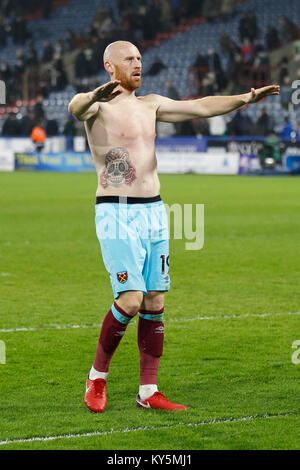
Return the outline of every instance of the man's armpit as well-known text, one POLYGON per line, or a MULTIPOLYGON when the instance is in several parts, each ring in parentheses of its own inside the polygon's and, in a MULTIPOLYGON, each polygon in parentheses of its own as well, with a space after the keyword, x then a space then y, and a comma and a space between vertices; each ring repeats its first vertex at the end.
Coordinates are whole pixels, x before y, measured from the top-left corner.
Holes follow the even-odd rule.
POLYGON ((100 103, 93 103, 86 112, 79 117, 78 116, 78 120, 82 121, 86 121, 94 117, 98 114, 100 106, 100 103))

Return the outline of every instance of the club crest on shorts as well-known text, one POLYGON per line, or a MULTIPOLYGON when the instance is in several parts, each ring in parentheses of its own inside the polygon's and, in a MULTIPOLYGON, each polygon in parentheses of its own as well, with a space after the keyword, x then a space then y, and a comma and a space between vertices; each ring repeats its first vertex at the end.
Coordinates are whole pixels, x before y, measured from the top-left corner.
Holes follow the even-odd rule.
POLYGON ((127 271, 122 271, 124 272, 118 272, 117 274, 117 278, 119 282, 123 284, 124 283, 126 282, 128 278, 128 274, 127 271))

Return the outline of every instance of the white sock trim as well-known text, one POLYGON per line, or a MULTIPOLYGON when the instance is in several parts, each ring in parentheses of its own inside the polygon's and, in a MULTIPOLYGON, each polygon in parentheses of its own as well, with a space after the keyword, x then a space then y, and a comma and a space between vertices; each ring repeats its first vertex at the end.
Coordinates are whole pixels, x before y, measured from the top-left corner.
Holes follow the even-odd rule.
POLYGON ((139 395, 142 401, 146 400, 148 398, 158 391, 158 388, 156 384, 147 384, 143 385, 140 385, 139 388, 139 395))
POLYGON ((102 372, 98 371, 92 366, 90 371, 89 374, 89 379, 91 380, 100 379, 98 378, 106 380, 108 376, 108 372, 102 372))

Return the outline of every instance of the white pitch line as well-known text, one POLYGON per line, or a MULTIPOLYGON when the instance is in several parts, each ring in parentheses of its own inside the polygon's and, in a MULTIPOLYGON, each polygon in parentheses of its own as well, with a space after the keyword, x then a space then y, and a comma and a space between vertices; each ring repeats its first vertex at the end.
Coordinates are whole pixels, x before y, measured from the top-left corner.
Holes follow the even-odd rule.
POLYGON ((99 323, 95 324, 93 324, 87 325, 83 324, 79 325, 73 325, 67 324, 63 325, 56 324, 52 324, 39 327, 25 327, 6 329, 0 329, 0 333, 20 332, 35 331, 53 329, 58 329, 56 330, 65 329, 75 329, 88 328, 99 327, 103 324, 99 323))
POLYGON ((44 442, 65 439, 100 436, 121 433, 126 433, 144 431, 148 431, 164 429, 170 429, 182 426, 197 427, 208 425, 233 423, 238 422, 250 421, 258 419, 270 419, 291 416, 300 414, 300 412, 286 412, 288 413, 269 414, 239 417, 222 418, 192 423, 179 422, 175 424, 156 426, 148 426, 135 428, 113 429, 106 431, 96 431, 83 433, 59 435, 44 437, 36 436, 38 437, 27 438, 11 439, 0 441, 0 446, 19 443, 26 443, 38 441, 44 442))
MULTIPOLYGON (((300 315, 300 310, 295 312, 287 312, 269 313, 253 314, 249 313, 245 314, 240 314, 212 316, 198 316, 190 318, 165 319, 164 322, 168 323, 189 322, 196 321, 232 319, 255 318, 261 318, 277 316, 289 316, 300 315)), ((52 324, 39 327, 25 327, 6 329, 0 329, 0 333, 20 332, 35 331, 53 329, 77 329, 90 328, 101 327, 103 323, 94 323, 89 325, 83 324, 78 325, 58 324, 52 324)), ((136 320, 131 323, 136 323, 136 320)))

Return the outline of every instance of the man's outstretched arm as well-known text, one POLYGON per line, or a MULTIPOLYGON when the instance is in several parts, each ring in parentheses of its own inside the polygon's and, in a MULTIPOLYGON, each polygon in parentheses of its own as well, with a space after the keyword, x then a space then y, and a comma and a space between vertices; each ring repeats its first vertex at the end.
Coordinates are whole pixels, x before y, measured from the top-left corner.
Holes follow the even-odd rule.
POLYGON ((280 87, 276 85, 272 85, 257 89, 251 88, 251 92, 243 94, 228 96, 210 96, 200 99, 181 101, 177 101, 164 97, 156 95, 158 101, 157 120, 167 122, 177 122, 199 118, 207 118, 218 115, 227 114, 247 104, 255 103, 268 96, 279 94, 280 87))
POLYGON ((85 121, 89 119, 93 116, 99 111, 100 103, 109 101, 121 93, 119 90, 115 91, 113 90, 120 84, 120 80, 114 80, 103 85, 90 92, 86 93, 80 93, 74 96, 70 103, 69 102, 68 111, 75 116, 78 120, 85 121))

